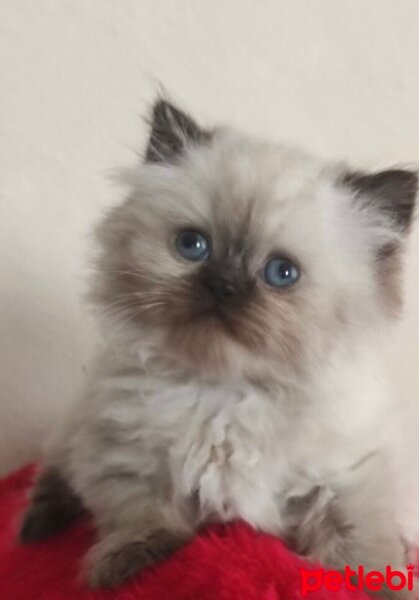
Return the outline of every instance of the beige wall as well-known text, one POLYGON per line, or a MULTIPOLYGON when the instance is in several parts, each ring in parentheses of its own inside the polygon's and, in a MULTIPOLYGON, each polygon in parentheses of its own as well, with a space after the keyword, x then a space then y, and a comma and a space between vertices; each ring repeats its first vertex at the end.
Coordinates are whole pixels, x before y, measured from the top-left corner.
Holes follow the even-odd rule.
MULTIPOLYGON (((145 129, 141 118, 160 83, 203 120, 232 122, 251 131, 298 142, 329 157, 347 157, 358 164, 381 165, 419 161, 419 2, 415 0, 74 0, 1 0, 0 5, 0 196, 0 472, 36 456, 42 440, 76 392, 95 339, 93 327, 80 301, 88 249, 87 232, 103 209, 118 198, 118 193, 105 179, 111 168, 135 163, 135 151, 144 143, 145 129)), ((411 246, 408 269, 407 308, 393 364, 400 392, 413 399, 419 387, 419 234, 417 230, 411 246)))

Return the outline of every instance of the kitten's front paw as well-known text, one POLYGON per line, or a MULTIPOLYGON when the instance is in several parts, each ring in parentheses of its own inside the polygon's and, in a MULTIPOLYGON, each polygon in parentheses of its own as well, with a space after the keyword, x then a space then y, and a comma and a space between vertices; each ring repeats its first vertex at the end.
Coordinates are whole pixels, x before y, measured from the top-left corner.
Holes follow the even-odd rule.
POLYGON ((85 511, 80 499, 73 491, 59 473, 53 470, 46 470, 38 479, 32 492, 31 503, 23 517, 19 535, 19 539, 22 544, 27 544, 44 540, 68 528, 78 517, 82 516, 85 511))
POLYGON ((176 550, 186 542, 186 538, 182 533, 165 530, 157 530, 144 537, 127 540, 113 534, 98 542, 89 553, 87 560, 87 577, 89 585, 94 588, 103 587, 113 587, 132 577, 140 570, 162 560, 176 550))

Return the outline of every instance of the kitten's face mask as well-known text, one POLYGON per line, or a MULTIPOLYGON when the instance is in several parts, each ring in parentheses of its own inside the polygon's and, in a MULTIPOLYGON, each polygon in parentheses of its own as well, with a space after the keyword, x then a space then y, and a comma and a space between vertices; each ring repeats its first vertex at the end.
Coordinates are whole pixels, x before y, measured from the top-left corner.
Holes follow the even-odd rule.
POLYGON ((412 217, 416 190, 416 174, 398 170, 369 175, 348 172, 340 167, 327 167, 296 151, 252 141, 227 131, 205 131, 190 118, 163 100, 154 106, 151 135, 143 169, 132 177, 132 197, 109 215, 98 233, 105 249, 100 261, 101 276, 95 296, 130 327, 157 334, 162 352, 178 359, 188 367, 210 373, 258 370, 256 366, 265 363, 285 375, 292 371, 315 367, 336 340, 356 329, 369 328, 378 315, 387 315, 398 303, 399 249, 412 217))

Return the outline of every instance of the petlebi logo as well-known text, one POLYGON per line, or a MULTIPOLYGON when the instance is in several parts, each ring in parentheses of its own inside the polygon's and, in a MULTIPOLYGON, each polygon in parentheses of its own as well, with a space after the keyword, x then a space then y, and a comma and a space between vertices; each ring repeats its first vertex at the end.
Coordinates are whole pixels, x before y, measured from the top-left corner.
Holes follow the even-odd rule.
POLYGON ((389 589, 394 591, 407 590, 412 591, 414 583, 414 565, 410 564, 406 568, 406 572, 395 570, 389 565, 386 566, 385 572, 375 571, 366 571, 364 566, 360 565, 356 570, 352 569, 347 564, 343 571, 326 570, 322 568, 318 569, 300 569, 301 581, 301 591, 304 598, 308 597, 312 593, 322 588, 332 592, 337 592, 343 588, 345 588, 350 591, 362 590, 368 592, 378 592, 384 589, 389 589))

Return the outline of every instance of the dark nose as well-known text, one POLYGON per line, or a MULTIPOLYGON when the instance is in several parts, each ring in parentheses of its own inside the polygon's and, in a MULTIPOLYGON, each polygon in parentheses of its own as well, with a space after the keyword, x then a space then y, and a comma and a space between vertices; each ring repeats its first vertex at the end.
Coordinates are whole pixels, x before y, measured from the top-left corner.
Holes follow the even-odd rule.
POLYGON ((205 281, 205 285, 211 293, 213 297, 217 302, 229 300, 235 297, 239 294, 239 290, 237 284, 231 280, 218 276, 210 276, 205 281))

